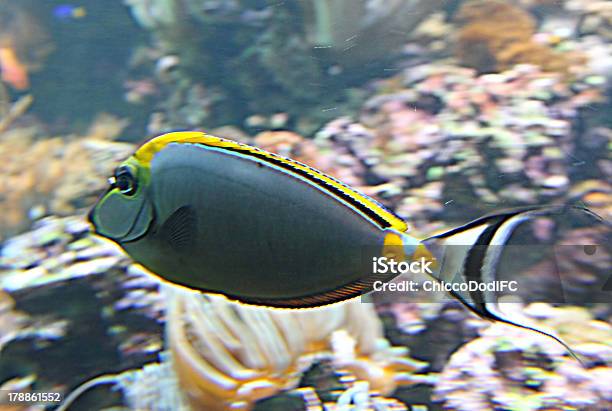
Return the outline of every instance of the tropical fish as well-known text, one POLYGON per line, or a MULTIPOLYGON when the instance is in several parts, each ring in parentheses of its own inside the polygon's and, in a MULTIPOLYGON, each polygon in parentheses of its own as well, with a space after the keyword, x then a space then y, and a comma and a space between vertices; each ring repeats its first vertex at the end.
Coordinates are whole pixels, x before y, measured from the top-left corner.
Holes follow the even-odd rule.
POLYGON ((66 21, 74 19, 79 19, 85 17, 87 14, 85 7, 81 6, 77 6, 69 4, 63 4, 56 6, 53 10, 53 14, 57 19, 62 21, 66 21))
MULTIPOLYGON (((302 163, 250 146, 198 132, 174 132, 157 137, 147 142, 117 168, 108 189, 91 211, 89 217, 97 233, 118 243, 133 259, 164 280, 196 290, 221 294, 244 303, 287 308, 302 308, 320 306, 359 296, 371 291, 375 281, 389 281, 398 274, 371 272, 372 259, 382 255, 404 261, 422 260, 432 263, 437 270, 431 275, 438 280, 462 281, 469 279, 483 282, 494 273, 500 247, 521 222, 550 211, 559 212, 560 208, 534 207, 492 214, 450 231, 421 241, 407 234, 407 223, 375 200, 302 163)), ((530 329, 534 328, 515 323, 494 310, 487 295, 482 293, 454 294, 468 308, 483 317, 530 329)), ((561 340, 542 331, 536 330, 557 340, 567 347, 561 340)))
POLYGON ((12 47, 0 47, 0 67, 2 80, 6 82, 16 89, 21 90, 27 89, 29 85, 28 71, 26 67, 20 60, 12 47))

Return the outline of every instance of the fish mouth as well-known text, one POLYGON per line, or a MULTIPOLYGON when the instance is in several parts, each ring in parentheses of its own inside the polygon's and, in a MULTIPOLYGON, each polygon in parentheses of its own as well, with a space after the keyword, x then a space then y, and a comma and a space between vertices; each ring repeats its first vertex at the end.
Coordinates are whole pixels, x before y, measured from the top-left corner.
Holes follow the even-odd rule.
POLYGON ((87 214, 87 220, 92 228, 90 231, 95 234, 101 236, 105 236, 101 233, 100 233, 94 219, 94 214, 102 199, 106 196, 112 191, 113 187, 109 187, 105 192, 100 195, 94 205, 92 206, 87 214))

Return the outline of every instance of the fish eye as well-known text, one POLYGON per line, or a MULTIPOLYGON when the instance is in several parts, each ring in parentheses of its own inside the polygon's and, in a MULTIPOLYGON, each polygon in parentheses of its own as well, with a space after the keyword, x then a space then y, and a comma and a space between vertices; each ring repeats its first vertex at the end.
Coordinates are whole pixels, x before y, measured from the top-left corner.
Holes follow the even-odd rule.
POLYGON ((112 185, 118 189, 123 194, 129 196, 133 195, 137 189, 137 185, 136 180, 131 169, 127 165, 118 167, 112 180, 112 185))

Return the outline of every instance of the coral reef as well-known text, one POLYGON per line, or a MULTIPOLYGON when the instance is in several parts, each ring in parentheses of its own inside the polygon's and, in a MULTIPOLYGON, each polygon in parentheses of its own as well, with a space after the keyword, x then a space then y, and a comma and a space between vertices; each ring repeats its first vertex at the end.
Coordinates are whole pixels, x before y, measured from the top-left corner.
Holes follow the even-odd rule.
POLYGON ((567 338, 587 360, 587 368, 583 369, 574 359, 560 356, 564 348, 551 344, 542 344, 545 337, 501 324, 493 325, 482 332, 482 336, 461 348, 452 356, 441 374, 435 389, 436 397, 443 401, 444 409, 473 411, 495 409, 534 410, 567 409, 594 410, 609 409, 612 405, 612 392, 608 383, 612 377, 610 367, 605 365, 612 361, 612 332, 609 324, 593 320, 586 310, 577 308, 554 308, 543 305, 527 307, 527 313, 531 313, 567 338))
POLYGON ((224 297, 202 295, 172 288, 169 292, 166 337, 180 385, 193 409, 248 409, 255 401, 297 386, 302 373, 315 361, 330 358, 334 367, 351 373, 361 380, 368 381, 372 389, 388 395, 399 385, 416 383, 420 381, 413 373, 426 365, 406 356, 406 348, 393 347, 383 338, 381 325, 371 305, 353 301, 313 310, 289 311, 246 306, 228 301, 224 297))
POLYGON ((4 243, 0 257, 0 266, 2 270, 0 277, 0 285, 2 289, 13 292, 43 285, 50 284, 93 274, 103 274, 116 264, 125 264, 127 260, 116 246, 108 242, 93 236, 89 236, 89 224, 81 217, 68 217, 60 219, 56 217, 48 217, 37 221, 30 231, 9 239, 4 243))
POLYGON ((83 217, 72 216, 63 218, 49 217, 36 221, 32 230, 4 241, 0 253, 0 287, 3 291, 1 323, 0 382, 13 385, 25 378, 30 378, 31 389, 64 392, 99 373, 141 366, 156 359, 162 345, 163 301, 157 291, 157 283, 142 272, 114 245, 90 234, 89 225, 83 217), (19 310, 13 309, 14 300, 19 310))
POLYGON ((13 293, 18 293, 44 286, 61 284, 70 280, 91 278, 102 274, 110 279, 110 283, 116 281, 121 284, 121 291, 113 302, 113 310, 138 312, 156 321, 164 321, 162 297, 157 294, 157 281, 141 268, 135 264, 114 244, 91 234, 89 223, 81 216, 60 217, 52 216, 37 220, 31 230, 11 238, 4 242, 0 254, 0 289, 13 293))
POLYGON ((0 206, 3 212, 0 218, 0 239, 19 232, 28 226, 32 218, 44 214, 68 215, 85 210, 97 197, 105 187, 107 178, 118 163, 130 155, 134 148, 131 144, 109 141, 109 137, 114 138, 122 126, 108 117, 103 117, 104 127, 94 126, 91 130, 89 137, 65 137, 39 138, 40 131, 34 127, 21 127, 4 131, 0 136, 0 191, 2 195, 0 206))
POLYGON ((1 290, 0 295, 0 353, 7 344, 18 339, 33 338, 40 341, 57 339, 62 337, 65 333, 66 323, 63 321, 53 321, 52 318, 41 316, 37 318, 30 316, 25 313, 15 309, 15 303, 13 298, 5 292, 1 290))
POLYGON ((472 315, 463 308, 457 301, 448 301, 422 303, 401 301, 395 301, 388 303, 377 303, 377 309, 384 323, 387 337, 393 345, 408 346, 412 355, 429 363, 429 369, 433 372, 440 372, 448 361, 449 357, 464 343, 477 337, 479 330, 488 325, 486 321, 472 315))
MULTIPOLYGON (((458 14, 457 19, 462 26, 457 35, 456 55, 462 64, 475 69, 482 73, 502 71, 521 63, 538 65, 545 71, 559 72, 566 73, 570 68, 571 58, 544 45, 536 42, 533 38, 536 28, 534 18, 527 12, 508 1, 502 0, 485 1, 479 0, 472 0, 464 4, 458 14)), ((575 57, 573 64, 580 65, 580 60, 575 57)))
MULTIPOLYGON (((182 394, 178 380, 168 353, 163 353, 161 362, 149 364, 140 369, 129 370, 117 375, 106 375, 94 379, 73 392, 57 411, 64 411, 86 391, 102 384, 113 384, 115 390, 120 389, 130 409, 140 410, 163 411, 171 410, 182 411, 187 411, 191 410, 182 394)), ((382 397, 378 392, 369 390, 369 385, 364 381, 356 381, 351 376, 344 374, 341 381, 333 381, 334 396, 338 399, 332 402, 321 400, 316 389, 310 386, 302 387, 291 390, 282 395, 255 403, 254 411, 318 410, 333 411, 367 410, 376 411, 408 411, 407 407, 396 399, 382 397)), ((319 382, 323 379, 331 378, 327 375, 331 367, 325 367, 324 371, 316 377, 319 382)), ((318 381, 311 381, 316 385, 318 381)))

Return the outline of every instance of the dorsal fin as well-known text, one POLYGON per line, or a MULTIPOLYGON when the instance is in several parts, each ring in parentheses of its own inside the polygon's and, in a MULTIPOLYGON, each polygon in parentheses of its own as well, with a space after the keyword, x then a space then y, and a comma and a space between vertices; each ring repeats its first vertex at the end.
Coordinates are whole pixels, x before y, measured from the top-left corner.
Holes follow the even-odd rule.
POLYGON ((139 148, 134 156, 143 166, 148 167, 155 154, 171 143, 199 144, 245 155, 275 166, 295 174, 305 179, 352 206, 370 219, 383 229, 391 228, 401 232, 408 231, 405 221, 373 199, 359 192, 339 181, 311 167, 297 161, 244 144, 208 135, 202 132, 175 132, 162 135, 151 140, 139 148))

